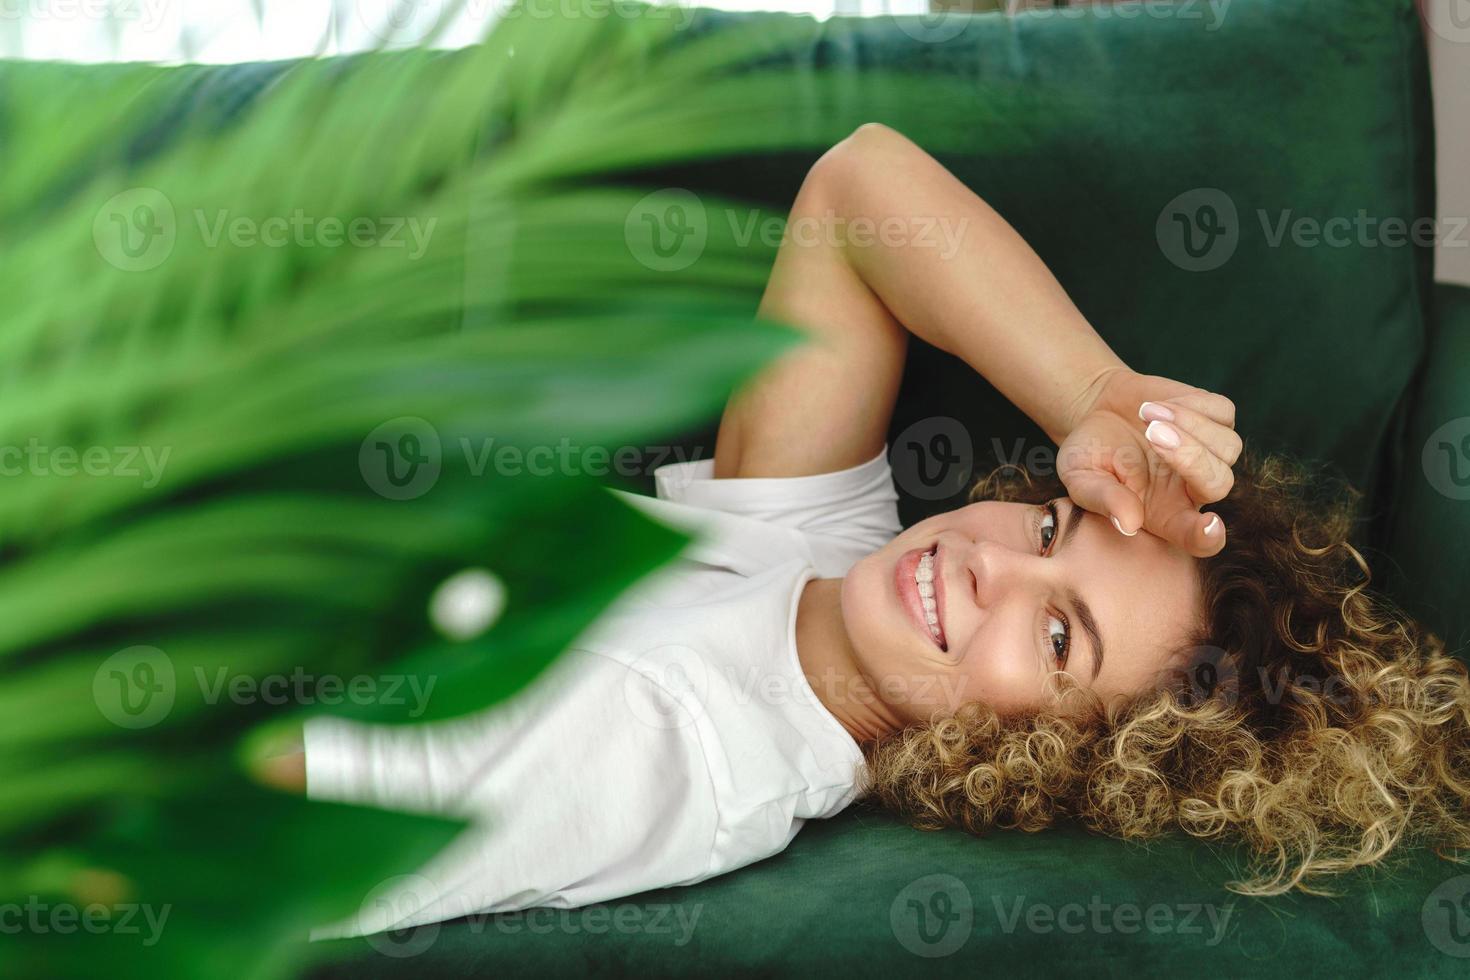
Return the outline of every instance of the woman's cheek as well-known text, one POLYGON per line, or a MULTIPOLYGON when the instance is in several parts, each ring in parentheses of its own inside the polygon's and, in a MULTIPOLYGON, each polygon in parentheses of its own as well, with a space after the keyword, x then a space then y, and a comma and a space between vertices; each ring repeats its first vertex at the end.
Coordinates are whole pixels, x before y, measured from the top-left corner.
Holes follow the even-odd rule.
POLYGON ((964 678, 964 700, 981 700, 998 712, 1007 713, 1030 711, 1039 707, 1040 681, 1034 657, 1028 660, 1016 646, 1003 644, 990 644, 983 652, 975 651, 965 658, 970 667, 964 678))

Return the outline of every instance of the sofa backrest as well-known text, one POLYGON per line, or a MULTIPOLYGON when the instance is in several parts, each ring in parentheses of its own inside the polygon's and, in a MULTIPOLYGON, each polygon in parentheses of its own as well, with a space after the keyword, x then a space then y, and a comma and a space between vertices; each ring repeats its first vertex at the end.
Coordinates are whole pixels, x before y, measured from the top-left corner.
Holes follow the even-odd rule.
MULTIPOLYGON (((636 168, 621 179, 743 197, 780 218, 816 156, 863 121, 884 121, 922 144, 1009 219, 1047 261, 1084 313, 1130 365, 1229 394, 1239 407, 1238 428, 1251 445, 1328 462, 1370 494, 1365 544, 1384 540, 1392 475, 1402 469, 1409 400, 1424 361, 1431 271, 1424 221, 1433 214, 1433 141, 1426 55, 1411 0, 1181 0, 964 17, 836 18, 698 10, 670 42, 674 48, 723 31, 759 35, 764 47, 742 70, 778 78, 741 106, 768 139, 690 164, 636 168)), ((1040 432, 965 364, 916 344, 889 438, 906 521, 958 504, 973 479, 1004 460, 1047 471, 1051 448, 1040 432)), ((137 157, 155 152, 190 121, 226 125, 292 67, 275 64, 174 69, 159 75, 162 111, 119 153, 137 157)), ((44 70, 105 85, 107 74, 130 68, 0 65, 0 97, 8 70, 44 70)), ((711 451, 712 429, 684 440, 711 451)), ((613 17, 599 31, 634 30, 613 17)), ((342 84, 350 84, 352 59, 343 59, 342 84)))
MULTIPOLYGON (((1010 220, 1048 263, 1086 316, 1131 366, 1226 393, 1239 405, 1238 427, 1250 445, 1328 462, 1373 497, 1383 474, 1396 465, 1407 392, 1424 355, 1431 269, 1433 137, 1425 51, 1410 0, 1354 0, 1326 5, 1310 0, 1183 1, 952 19, 839 19, 814 23, 762 66, 800 69, 786 113, 809 122, 810 147, 660 172, 657 180, 741 194, 784 208, 822 146, 816 137, 869 120, 884 121, 924 146, 1010 220)), ((1047 469, 1049 444, 1040 431, 962 363, 918 344, 907 373, 890 441, 907 521, 959 503, 973 477, 1006 460, 1047 469)), ((1380 516, 1387 502, 1370 498, 1369 513, 1380 516)))

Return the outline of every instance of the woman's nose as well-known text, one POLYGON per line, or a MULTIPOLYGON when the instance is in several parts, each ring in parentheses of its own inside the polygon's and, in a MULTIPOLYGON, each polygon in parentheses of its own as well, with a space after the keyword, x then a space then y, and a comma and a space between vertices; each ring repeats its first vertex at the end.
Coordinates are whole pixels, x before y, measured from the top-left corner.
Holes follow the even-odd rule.
POLYGON ((993 541, 982 540, 973 544, 966 556, 964 569, 973 598, 978 606, 985 608, 995 604, 1010 590, 1024 586, 1040 569, 1033 566, 1040 558, 993 541))

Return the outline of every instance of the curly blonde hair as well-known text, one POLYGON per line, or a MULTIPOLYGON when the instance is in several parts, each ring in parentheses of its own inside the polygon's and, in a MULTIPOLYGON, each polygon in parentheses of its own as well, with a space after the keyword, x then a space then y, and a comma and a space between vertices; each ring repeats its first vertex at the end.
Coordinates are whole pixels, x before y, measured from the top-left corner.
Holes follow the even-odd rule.
MULTIPOLYGON (((1205 840, 1243 839, 1251 853, 1248 874, 1227 886, 1245 895, 1273 895, 1294 889, 1330 895, 1321 883, 1330 874, 1377 863, 1402 840, 1435 845, 1443 858, 1462 860, 1446 851, 1470 847, 1470 684, 1464 664, 1446 655, 1441 641, 1369 589, 1369 566, 1350 541, 1359 495, 1345 484, 1285 458, 1244 453, 1236 467, 1236 482, 1228 498, 1212 506, 1229 529, 1226 549, 1200 563, 1205 628, 1175 657, 1158 687, 1125 703, 1098 704, 1068 682, 1059 689, 1066 709, 1005 719, 979 702, 967 704, 952 716, 900 731, 865 745, 868 795, 926 830, 952 825, 977 834, 996 827, 1036 831, 1064 818, 1123 839, 1149 839, 1176 829, 1205 840)), ((970 497, 1037 503, 1065 493, 1057 481, 1038 481, 1004 467, 977 485, 970 497)))

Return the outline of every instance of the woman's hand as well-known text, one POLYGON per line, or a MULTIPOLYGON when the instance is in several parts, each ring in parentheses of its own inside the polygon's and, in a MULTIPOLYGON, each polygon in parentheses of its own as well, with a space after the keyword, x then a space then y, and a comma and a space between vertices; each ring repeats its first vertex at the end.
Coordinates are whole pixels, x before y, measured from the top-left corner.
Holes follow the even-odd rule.
POLYGON ((1110 518, 1120 532, 1130 535, 1143 528, 1199 558, 1217 554, 1226 542, 1223 522, 1215 515, 1200 514, 1199 507, 1225 498, 1234 482, 1231 468, 1242 452, 1242 441, 1234 430, 1235 406, 1228 398, 1177 381, 1118 368, 1101 379, 1058 449, 1058 474, 1075 504, 1110 518))

